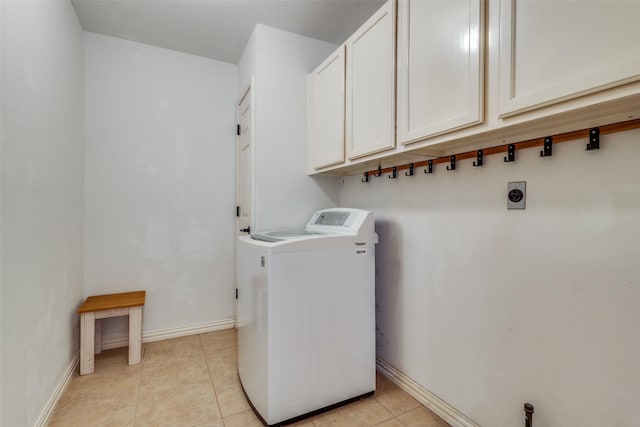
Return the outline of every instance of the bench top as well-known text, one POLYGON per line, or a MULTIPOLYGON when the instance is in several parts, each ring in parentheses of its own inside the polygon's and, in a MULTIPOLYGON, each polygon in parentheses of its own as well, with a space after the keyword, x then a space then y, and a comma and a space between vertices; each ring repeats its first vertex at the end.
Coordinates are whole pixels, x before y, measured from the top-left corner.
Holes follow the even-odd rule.
POLYGON ((80 313, 93 312, 103 310, 107 310, 121 308, 134 307, 144 305, 146 291, 136 291, 134 292, 130 292, 93 296, 89 296, 76 312, 80 313))

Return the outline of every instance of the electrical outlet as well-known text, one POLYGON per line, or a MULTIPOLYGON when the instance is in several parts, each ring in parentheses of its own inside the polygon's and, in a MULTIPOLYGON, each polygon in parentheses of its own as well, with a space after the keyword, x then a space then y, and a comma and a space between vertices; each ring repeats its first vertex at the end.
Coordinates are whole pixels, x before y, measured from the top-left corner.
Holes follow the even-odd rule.
POLYGON ((526 193, 526 181, 522 181, 518 182, 508 182, 507 199, 507 209, 525 209, 526 193))

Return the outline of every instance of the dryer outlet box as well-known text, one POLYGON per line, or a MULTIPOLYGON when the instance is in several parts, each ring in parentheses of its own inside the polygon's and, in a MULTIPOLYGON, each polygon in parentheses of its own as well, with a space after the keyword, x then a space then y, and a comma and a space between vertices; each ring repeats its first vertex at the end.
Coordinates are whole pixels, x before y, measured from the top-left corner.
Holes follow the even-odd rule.
POLYGON ((522 181, 518 182, 508 182, 507 199, 507 209, 525 209, 526 193, 526 181, 522 181))

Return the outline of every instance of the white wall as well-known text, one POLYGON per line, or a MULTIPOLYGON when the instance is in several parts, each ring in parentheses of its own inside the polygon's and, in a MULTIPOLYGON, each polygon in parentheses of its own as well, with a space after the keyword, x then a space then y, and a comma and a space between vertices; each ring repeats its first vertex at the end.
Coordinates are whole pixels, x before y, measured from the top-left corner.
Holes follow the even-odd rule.
MULTIPOLYGON (((258 74, 258 50, 257 41, 259 29, 263 25, 256 25, 245 47, 242 55, 238 63, 238 99, 242 96, 244 91, 250 83, 252 77, 258 74)), ((254 88, 254 94, 256 89, 254 88)))
MULTIPOLYGON (((0 0, 0 167, 2 164, 2 142, 4 138, 2 135, 3 124, 2 126, 2 103, 3 105, 2 96, 2 77, 3 73, 2 70, 4 62, 1 53, 3 49, 2 39, 2 3, 0 0)), ((2 179, 1 167, 0 170, 0 310, 2 306, 2 247, 2 199, 1 195, 2 179)), ((2 363, 2 316, 0 311, 0 424, 2 421, 2 408, 4 405, 2 397, 2 363)))
POLYGON ((75 311, 82 299, 83 251, 83 35, 71 2, 37 2, 3 1, 1 27, 2 74, 1 191, 2 218, 1 229, 1 284, 2 393, 0 424, 4 426, 31 426, 38 420, 50 397, 78 351, 78 316, 75 311))
MULTIPOLYGON (((143 330, 147 333, 232 319, 234 279, 235 151, 235 105, 237 93, 237 66, 230 64, 129 41, 85 32, 86 174, 85 295, 143 289, 147 291, 143 330)), ((126 322, 110 319, 110 324, 105 324, 105 338, 126 334, 126 322)))
POLYGON ((523 425, 523 402, 535 405, 534 426, 637 426, 637 398, 640 394, 640 309, 640 168, 640 130, 604 136, 600 152, 585 152, 586 140, 555 145, 552 158, 541 159, 536 149, 518 151, 516 164, 505 164, 500 156, 487 157, 483 168, 473 168, 470 160, 461 161, 455 173, 438 166, 434 175, 424 175, 421 168, 416 177, 393 180, 382 177, 364 185, 357 175, 346 179, 341 194, 341 204, 375 211, 380 242, 377 249, 377 355, 483 426, 510 427, 523 425), (506 182, 527 180, 527 210, 521 211, 506 210, 506 182))
POLYGON ((315 210, 336 206, 339 198, 339 178, 326 176, 312 177, 307 176, 307 76, 326 56, 336 49, 336 45, 258 24, 239 63, 239 90, 245 88, 252 74, 254 78, 254 178, 253 230, 262 230, 280 228, 303 227, 315 210))

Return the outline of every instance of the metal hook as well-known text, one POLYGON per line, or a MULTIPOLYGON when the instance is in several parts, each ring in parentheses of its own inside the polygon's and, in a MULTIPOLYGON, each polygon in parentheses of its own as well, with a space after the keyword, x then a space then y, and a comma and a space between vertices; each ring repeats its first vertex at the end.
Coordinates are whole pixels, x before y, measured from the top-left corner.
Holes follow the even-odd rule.
POLYGON ((382 169, 380 165, 379 165, 377 169, 377 173, 374 173, 375 178, 376 177, 380 177, 382 174, 382 169))
POLYGON ((484 166, 483 165, 483 150, 477 150, 477 160, 473 162, 473 166, 476 167, 484 166))
POLYGON ((586 150, 589 151, 595 150, 599 150, 600 146, 600 129, 598 128, 591 128, 589 134, 589 142, 586 147, 586 150))
POLYGON ((515 160, 515 144, 510 144, 508 145, 507 156, 504 157, 504 162, 514 162, 515 160))
POLYGON ((525 426, 526 427, 532 427, 533 425, 533 421, 532 419, 534 411, 534 407, 533 405, 529 403, 525 403, 524 406, 524 410, 526 415, 525 426))
POLYGON ((432 174, 433 172, 433 162, 432 160, 428 160, 427 164, 427 168, 424 171, 425 174, 432 174))
POLYGON ((364 179, 361 180, 362 182, 367 183, 369 182, 369 172, 367 171, 365 172, 364 173, 364 179))
POLYGON ((409 171, 407 172, 405 172, 405 176, 414 176, 414 165, 412 162, 409 166, 409 171))
POLYGON ((397 167, 393 167, 392 170, 390 177, 389 175, 388 178, 391 179, 396 179, 397 177, 397 167))
POLYGON ((543 149, 540 153, 540 157, 548 157, 552 156, 552 137, 550 136, 545 138, 544 139, 544 144, 543 149))
POLYGON ((456 168, 456 155, 451 155, 450 158, 450 166, 447 166, 446 169, 449 170, 455 170, 456 168))

